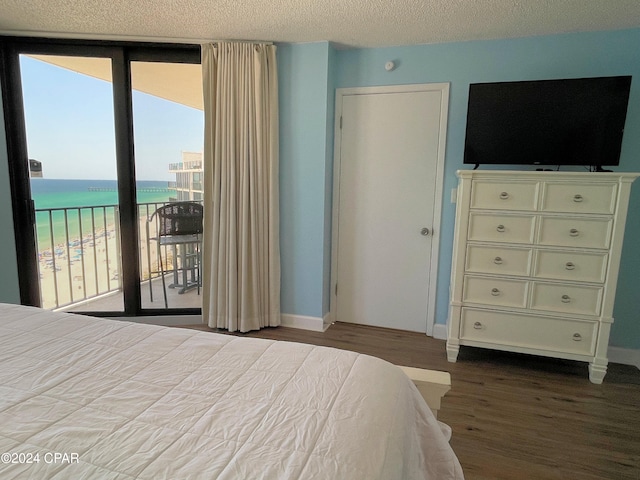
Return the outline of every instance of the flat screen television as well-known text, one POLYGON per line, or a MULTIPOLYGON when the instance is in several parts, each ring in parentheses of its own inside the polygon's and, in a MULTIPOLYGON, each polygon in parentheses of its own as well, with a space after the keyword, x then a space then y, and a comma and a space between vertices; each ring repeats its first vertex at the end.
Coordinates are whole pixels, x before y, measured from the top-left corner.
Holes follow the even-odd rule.
POLYGON ((631 76, 485 83, 470 84, 464 157, 464 164, 551 165, 555 166, 568 165, 588 166, 593 170, 599 170, 601 166, 618 166, 625 122, 631 81, 631 76))

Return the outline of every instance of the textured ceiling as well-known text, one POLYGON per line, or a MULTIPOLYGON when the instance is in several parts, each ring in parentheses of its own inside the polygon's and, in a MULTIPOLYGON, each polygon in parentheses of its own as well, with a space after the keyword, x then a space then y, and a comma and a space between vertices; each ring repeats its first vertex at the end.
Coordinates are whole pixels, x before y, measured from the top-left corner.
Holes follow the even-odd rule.
POLYGON ((640 0, 315 0, 17 0, 0 0, 0 33, 6 34, 81 38, 174 41, 191 41, 234 39, 282 42, 304 42, 329 41, 343 47, 375 47, 531 36, 568 32, 621 29, 640 27, 640 0))

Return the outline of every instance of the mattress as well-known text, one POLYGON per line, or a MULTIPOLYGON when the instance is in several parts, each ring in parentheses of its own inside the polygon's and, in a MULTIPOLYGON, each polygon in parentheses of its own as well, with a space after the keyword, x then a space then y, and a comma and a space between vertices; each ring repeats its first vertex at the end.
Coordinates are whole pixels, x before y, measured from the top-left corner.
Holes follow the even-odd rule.
POLYGON ((77 479, 385 479, 462 479, 461 467, 434 417, 414 385, 398 367, 374 357, 331 348, 173 328, 45 311, 37 308, 0 304, 0 478, 77 479))

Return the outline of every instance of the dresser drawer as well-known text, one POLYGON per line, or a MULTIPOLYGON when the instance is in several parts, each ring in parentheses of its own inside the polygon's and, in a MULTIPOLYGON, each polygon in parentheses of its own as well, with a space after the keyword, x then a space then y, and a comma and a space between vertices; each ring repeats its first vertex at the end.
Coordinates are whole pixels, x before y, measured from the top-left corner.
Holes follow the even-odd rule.
POLYGON ((588 185, 573 183, 545 183, 544 188, 542 210, 550 212, 587 213, 610 214, 615 211, 615 205, 617 189, 617 184, 586 184, 588 185))
POLYGON ((493 247, 474 245, 469 245, 467 250, 466 267, 466 271, 480 273, 490 273, 506 275, 529 276, 532 253, 531 249, 519 248, 493 247))
POLYGON ((531 308, 537 310, 588 315, 592 315, 596 316, 600 314, 603 289, 602 287, 588 286, 580 286, 534 282, 532 292, 531 308))
POLYGON ((534 271, 534 277, 561 280, 566 280, 580 282, 603 283, 605 280, 607 261, 607 254, 603 253, 579 253, 566 251, 544 250, 537 250, 534 271))
POLYGON ((486 209, 519 210, 525 210, 532 211, 536 209, 538 196, 538 190, 539 186, 537 182, 507 182, 483 180, 473 182, 471 196, 471 208, 486 209))
POLYGON ((469 240, 527 244, 533 243, 534 238, 535 216, 487 214, 475 212, 470 214, 468 236, 469 240))
POLYGON ((593 248, 607 249, 609 247, 613 223, 611 218, 554 217, 553 217, 542 217, 538 243, 542 245, 593 248))
POLYGON ((583 355, 593 355, 598 326, 597 322, 586 322, 524 314, 514 314, 506 312, 490 311, 462 308, 460 339, 465 340, 489 343, 506 346, 537 349, 545 351, 560 352, 583 355))
POLYGON ((473 303, 517 307, 526 308, 527 290, 528 282, 517 280, 506 280, 498 278, 471 276, 465 276, 463 288, 463 301, 473 303))

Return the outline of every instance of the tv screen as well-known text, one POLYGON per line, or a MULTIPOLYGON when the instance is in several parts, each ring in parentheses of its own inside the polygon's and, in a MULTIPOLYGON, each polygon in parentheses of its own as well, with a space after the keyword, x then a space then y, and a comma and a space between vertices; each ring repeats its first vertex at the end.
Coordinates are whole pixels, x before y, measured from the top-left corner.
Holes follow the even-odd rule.
POLYGON ((593 167, 618 165, 625 122, 631 80, 631 76, 488 83, 470 84, 464 158, 464 164, 584 165, 593 167))

